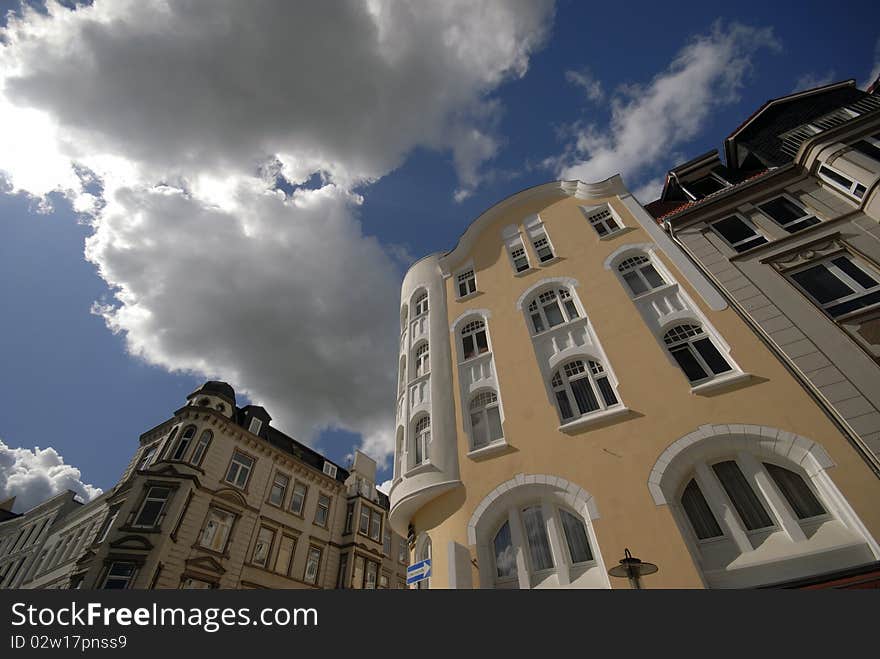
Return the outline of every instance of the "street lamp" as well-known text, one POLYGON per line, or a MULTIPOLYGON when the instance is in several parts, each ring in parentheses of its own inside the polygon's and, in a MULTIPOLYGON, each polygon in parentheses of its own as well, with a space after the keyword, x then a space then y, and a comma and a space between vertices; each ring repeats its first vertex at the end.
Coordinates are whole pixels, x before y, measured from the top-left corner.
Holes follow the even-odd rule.
POLYGON ((628 578, 632 589, 642 589, 640 581, 640 576, 656 573, 659 568, 654 564, 641 561, 639 558, 633 557, 629 549, 625 547, 625 557, 619 561, 620 565, 612 568, 608 570, 609 575, 616 577, 624 577, 628 578))

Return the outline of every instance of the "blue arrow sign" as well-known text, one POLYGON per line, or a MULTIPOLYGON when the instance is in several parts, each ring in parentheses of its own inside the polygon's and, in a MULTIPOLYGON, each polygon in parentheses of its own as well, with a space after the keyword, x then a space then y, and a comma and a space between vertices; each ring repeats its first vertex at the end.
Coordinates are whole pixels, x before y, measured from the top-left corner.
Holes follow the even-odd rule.
POLYGON ((426 579, 431 576, 431 559, 426 559, 407 567, 407 578, 406 583, 409 585, 426 579))

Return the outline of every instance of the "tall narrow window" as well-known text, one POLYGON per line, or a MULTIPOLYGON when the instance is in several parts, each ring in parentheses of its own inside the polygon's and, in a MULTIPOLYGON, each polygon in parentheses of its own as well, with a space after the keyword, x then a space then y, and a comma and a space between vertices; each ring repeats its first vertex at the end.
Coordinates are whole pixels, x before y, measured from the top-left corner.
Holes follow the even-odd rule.
POLYGON ((246 487, 254 462, 253 458, 235 450, 226 475, 226 481, 241 489, 246 487))
POLYGON ((754 247, 767 243, 767 239, 762 235, 758 233, 751 223, 738 216, 734 215, 712 223, 711 226, 715 232, 719 235, 737 252, 743 252, 754 247))
POLYGON ((426 374, 430 371, 429 356, 429 346, 427 342, 423 342, 416 350, 415 357, 415 376, 419 377, 426 374))
POLYGON ((320 548, 310 545, 307 559, 304 577, 305 583, 314 584, 316 583, 319 570, 322 552, 320 548))
POLYGON ((320 493, 316 510, 315 521, 314 519, 316 525, 324 527, 327 525, 331 500, 329 496, 323 493, 320 493))
POLYGON ((522 519, 527 539, 532 568, 535 571, 554 568, 554 565, 546 525, 541 506, 533 506, 522 510, 522 519))
POLYGON ((188 447, 196 433, 196 426, 191 425, 186 427, 179 438, 175 447, 170 457, 173 460, 182 460, 188 447))
POLYGON ((430 417, 426 415, 418 420, 415 426, 415 437, 414 441, 415 445, 415 464, 418 465, 428 461, 429 457, 428 449, 431 435, 430 426, 430 417))
POLYGON ((583 523, 579 518, 565 510, 560 509, 559 511, 563 529, 572 564, 587 562, 593 560, 593 557, 587 536, 586 529, 583 523))
POLYGON ((654 289, 664 286, 665 282, 646 255, 641 254, 623 260, 618 266, 618 270, 629 288, 633 296, 637 296, 654 289))
POLYGON ((340 556, 340 561, 337 582, 337 589, 344 589, 348 587, 346 578, 347 576, 347 571, 349 555, 350 554, 346 553, 340 556))
POLYGON ((398 396, 402 395, 405 389, 406 385, 406 358, 401 356, 399 371, 398 396))
POLYGON ((370 534, 370 538, 378 542, 380 540, 382 520, 382 515, 379 511, 373 510, 371 511, 370 534))
POLYGON ((392 534, 390 529, 387 524, 383 534, 383 553, 387 556, 391 557, 392 547, 392 534))
POLYGON ((693 384, 725 372, 732 371, 731 367, 711 340, 703 331, 699 325, 683 324, 670 329, 664 336, 664 341, 669 351, 689 380, 693 384))
POLYGON ((235 518, 235 515, 229 512, 214 508, 210 508, 199 542, 201 546, 216 552, 224 552, 230 535, 235 518))
POLYGON ((148 492, 134 521, 133 526, 137 527, 152 528, 156 526, 160 520, 164 511, 171 492, 171 488, 160 486, 154 486, 149 488, 148 492))
POLYGON ((414 316, 417 317, 428 312, 428 297, 427 293, 423 293, 414 303, 413 308, 414 312, 414 316))
POLYGON ((366 568, 364 584, 364 589, 375 589, 376 585, 378 569, 378 564, 368 560, 366 563, 366 568))
POLYGON ((271 504, 281 507, 283 503, 289 482, 289 477, 279 472, 276 472, 270 492, 269 497, 269 501, 271 504))
POLYGON ((495 536, 493 541, 496 575, 497 579, 504 579, 515 578, 517 574, 516 560, 512 540, 509 521, 505 521, 495 536))
POLYGON ((354 501, 347 504, 345 525, 344 526, 344 534, 349 534, 352 532, 352 528, 354 512, 355 505, 354 501))
POLYGON ((758 207, 763 213, 771 218, 789 233, 794 233, 810 226, 817 224, 821 221, 786 196, 781 196, 758 205, 758 207))
POLYGON ((262 427, 262 420, 255 418, 251 418, 250 423, 248 429, 251 434, 259 435, 262 427))
POLYGON ((473 357, 479 354, 485 353, 489 350, 484 320, 475 320, 468 323, 462 327, 461 332, 463 357, 465 360, 473 357))
POLYGON ((524 272, 530 268, 528 257, 524 247, 521 242, 520 242, 509 248, 510 255, 514 268, 516 272, 524 272))
POLYGON ((880 277, 875 275, 848 255, 844 254, 823 260, 789 275, 792 280, 802 289, 823 309, 830 315, 835 318, 859 309, 880 303, 880 277))
POLYGON ((534 335, 547 329, 578 318, 579 314, 570 292, 564 288, 546 290, 532 299, 527 308, 531 319, 534 335))
POLYGON ((282 535, 275 562, 275 572, 285 576, 289 576, 295 551, 296 539, 291 536, 286 535, 282 535))
POLYGON ((142 471, 148 468, 152 462, 157 450, 157 444, 153 444, 145 450, 137 468, 138 471, 142 471))
POLYGON ((465 297, 476 292, 475 276, 473 268, 468 270, 457 275, 458 293, 459 298, 465 297))
POLYGON ((194 449, 190 459, 190 463, 196 466, 200 466, 202 461, 203 460, 213 436, 212 430, 205 430, 201 435, 194 449))
POLYGON ((118 504, 109 508, 101 528, 97 535, 96 544, 100 544, 105 540, 117 517, 121 506, 118 504))
POLYGON ((274 539, 275 535, 275 531, 266 527, 260 527, 256 542, 254 546, 252 558, 252 563, 262 567, 266 566, 274 539))
POLYGON ((542 233, 540 236, 532 238, 532 243, 539 261, 542 263, 552 260, 555 256, 551 245, 546 235, 542 233))
POLYGON ((745 526, 749 530, 755 530, 773 526, 773 522, 766 510, 749 484, 736 462, 732 461, 726 461, 712 465, 713 469, 729 498, 733 504, 745 526))
POLYGON ((291 512, 302 517, 304 508, 307 491, 307 485, 296 481, 291 497, 290 506, 291 512))
POLYGON ((472 400, 469 407, 470 414, 473 448, 476 449, 484 447, 496 441, 503 439, 503 433, 497 395, 494 391, 484 391, 477 394, 472 400))
POLYGON ((792 508, 799 519, 807 519, 826 514, 826 510, 800 475, 792 471, 771 463, 763 464, 781 492, 792 508))
POLYGON ((681 504, 692 526, 697 537, 702 540, 719 537, 723 535, 720 527, 696 482, 693 478, 685 488, 681 497, 681 504))
POLYGON ((590 224, 600 237, 612 234, 622 228, 608 207, 603 208, 590 210, 582 208, 590 224))
POLYGON ((370 516, 370 512, 369 507, 362 503, 361 504, 360 515, 359 528, 359 532, 365 535, 368 535, 369 527, 370 516))
POLYGON ((553 375, 551 382, 561 419, 565 422, 589 413, 618 404, 618 399, 603 367, 599 362, 577 360, 567 363, 553 375))

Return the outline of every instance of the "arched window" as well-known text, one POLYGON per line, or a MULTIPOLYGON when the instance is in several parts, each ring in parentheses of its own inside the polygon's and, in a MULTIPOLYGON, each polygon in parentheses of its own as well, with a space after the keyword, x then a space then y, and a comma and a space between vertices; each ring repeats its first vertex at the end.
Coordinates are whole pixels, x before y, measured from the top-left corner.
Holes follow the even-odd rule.
POLYGON ((637 296, 654 289, 665 285, 665 281, 657 271, 648 256, 640 254, 625 259, 619 263, 618 270, 629 288, 633 296, 637 296))
POLYGON ((404 464, 403 460, 404 456, 404 428, 398 428, 396 441, 395 464, 395 474, 398 478, 402 477, 404 470, 404 464))
POLYGON ((568 288, 558 288, 544 291, 533 298, 527 307, 532 323, 533 334, 537 334, 553 327, 580 317, 576 306, 568 288))
POLYGON ((401 334, 406 330, 408 318, 408 311, 407 306, 408 305, 404 304, 401 309, 400 316, 401 330, 401 334))
POLYGON ((495 563, 495 576, 496 582, 504 586, 506 582, 514 583, 517 577, 517 569, 515 553, 512 540, 509 520, 505 520, 501 527, 495 535, 493 540, 493 544, 495 563))
POLYGON ((472 399, 469 407, 471 426, 472 449, 478 449, 503 439, 503 432, 497 394, 493 391, 484 391, 479 393, 472 399))
POLYGON ((414 302, 413 306, 414 312, 414 317, 420 316, 428 311, 428 297, 427 293, 422 293, 414 302))
POLYGON ((406 359, 403 355, 400 360, 399 373, 399 380, 398 395, 401 395, 404 391, 406 384, 406 359))
POLYGON ((430 421, 430 416, 424 415, 418 419, 415 425, 414 432, 414 467, 429 461, 429 445, 431 436, 430 421))
POLYGON ((689 324, 683 324, 671 328, 664 336, 664 341, 669 351, 691 383, 697 383, 715 376, 732 370, 731 365, 727 362, 711 339, 699 325, 689 324))
POLYGON ((182 460, 186 452, 188 447, 196 433, 196 427, 193 425, 189 425, 184 430, 170 454, 168 459, 175 460, 182 460))
POLYGON ((422 342, 417 348, 415 354, 415 377, 418 377, 428 373, 430 371, 429 356, 429 346, 427 342, 422 342))
POLYGON ((464 360, 489 351, 488 343, 485 326, 485 321, 478 319, 467 323, 461 328, 462 352, 464 360))
POLYGON ((567 363, 552 376, 551 383, 560 416, 563 422, 598 410, 617 405, 619 402, 602 364, 592 360, 575 360, 567 363))

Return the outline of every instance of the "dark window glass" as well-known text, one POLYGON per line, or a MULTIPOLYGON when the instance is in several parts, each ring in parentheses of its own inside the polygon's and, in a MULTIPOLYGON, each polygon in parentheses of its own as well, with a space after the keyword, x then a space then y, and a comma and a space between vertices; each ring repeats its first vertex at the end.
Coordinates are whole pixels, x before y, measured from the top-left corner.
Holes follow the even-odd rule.
POLYGON ((596 383, 607 406, 611 406, 617 404, 617 400, 613 390, 607 378, 602 376, 601 378, 597 378, 596 383))
POLYGON ((703 338, 693 342, 694 346, 715 375, 732 370, 730 366, 723 357, 711 341, 707 338, 703 338))
POLYGON ((850 145, 856 150, 871 158, 879 163, 880 163, 880 148, 877 146, 865 140, 860 140, 850 145))
POLYGON ((699 539, 705 539, 723 536, 723 534, 711 510, 695 480, 691 480, 681 495, 681 503, 699 539))
POLYGON ((634 295, 638 295, 647 291, 647 287, 639 276, 637 272, 631 271, 623 274, 623 277, 634 295))
POLYGON ((476 354, 474 344, 473 335, 468 335, 463 337, 462 342, 463 344, 464 358, 467 359, 475 355, 476 354))
POLYGON ((595 395, 589 381, 589 378, 584 377, 570 382, 571 389, 575 397, 576 403, 581 414, 583 414, 600 409, 595 395))
POLYGON ((544 307, 545 314, 547 318, 548 324, 552 327, 565 322, 560 309, 558 303, 554 302, 544 307))
POLYGON ((539 314, 532 314, 531 318, 536 332, 537 333, 544 331, 544 327, 543 322, 539 314))
POLYGON ((560 510, 560 515, 572 563, 579 563, 589 561, 593 559, 585 528, 581 520, 564 510, 560 510))
POLYGON ((712 225, 715 230, 725 238, 738 253, 757 246, 766 243, 766 239, 755 232, 753 228, 737 216, 732 216, 716 222, 712 225))
POLYGON ((653 289, 664 285, 665 283, 661 276, 657 272, 652 264, 647 264, 641 268, 641 271, 653 289))
POLYGON ((822 166, 819 171, 825 176, 834 181, 848 190, 852 187, 853 182, 840 174, 826 167, 822 166))
POLYGON ((727 187, 724 183, 711 176, 706 176, 691 182, 684 183, 684 186, 687 190, 698 198, 714 193, 727 187))
POLYGON ((670 352, 677 362, 682 370, 691 382, 702 380, 708 376, 687 345, 683 345, 676 348, 670 349, 670 352))
POLYGON ((477 348, 479 353, 484 353, 488 351, 487 337, 485 331, 480 331, 475 334, 477 348))
POLYGON ((573 417, 573 412, 567 395, 565 391, 557 391, 555 393, 561 416, 564 420, 573 417))
POLYGON ((825 304, 849 295, 855 292, 837 277, 822 263, 791 275, 793 279, 821 304, 825 304))
POLYGON ((747 529, 754 530, 772 526, 773 522, 758 498, 746 480, 739 467, 733 460, 714 464, 713 469, 747 529))
POLYGON ((857 265, 847 257, 842 256, 832 260, 832 263, 863 287, 867 289, 877 286, 877 282, 857 265))
POLYGON ((825 509, 799 474, 771 463, 764 463, 765 467, 799 519, 805 519, 825 514, 825 509))

